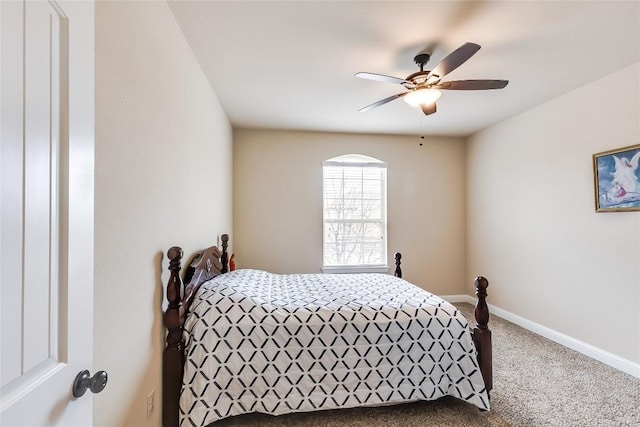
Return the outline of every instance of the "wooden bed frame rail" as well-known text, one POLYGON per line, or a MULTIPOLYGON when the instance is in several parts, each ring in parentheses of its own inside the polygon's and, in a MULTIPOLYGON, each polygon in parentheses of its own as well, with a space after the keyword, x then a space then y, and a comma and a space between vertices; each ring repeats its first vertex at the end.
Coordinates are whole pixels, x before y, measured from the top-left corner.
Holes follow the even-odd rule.
MULTIPOLYGON (((167 330, 166 345, 163 354, 162 379, 162 426, 167 427, 177 427, 179 423, 179 402, 185 362, 185 344, 183 336, 183 325, 191 303, 199 287, 203 282, 228 271, 228 235, 224 233, 221 237, 222 252, 215 246, 203 251, 196 256, 185 272, 184 281, 185 287, 180 277, 181 263, 183 255, 182 248, 175 246, 170 248, 167 253, 170 275, 166 290, 168 306, 164 314, 164 324, 167 330)), ((480 276, 475 279, 475 284, 477 299, 474 312, 476 324, 472 331, 473 340, 476 347, 479 365, 488 394, 492 388, 492 351, 491 332, 488 327, 489 311, 486 301, 488 282, 486 278, 480 276)), ((400 253, 396 253, 394 276, 402 277, 400 253)))

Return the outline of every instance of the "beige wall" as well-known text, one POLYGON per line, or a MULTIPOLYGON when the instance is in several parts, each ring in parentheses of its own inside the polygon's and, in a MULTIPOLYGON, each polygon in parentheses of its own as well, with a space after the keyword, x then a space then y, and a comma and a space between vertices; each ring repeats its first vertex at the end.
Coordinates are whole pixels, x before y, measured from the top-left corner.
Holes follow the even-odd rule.
POLYGON ((94 368, 109 371, 109 383, 105 391, 95 396, 94 426, 159 426, 161 409, 161 353, 164 337, 161 313, 162 287, 167 277, 167 259, 162 255, 171 245, 181 245, 187 255, 214 243, 219 234, 232 231, 231 202, 231 129, 226 117, 166 4, 162 2, 98 2, 96 6, 96 140, 95 221, 95 341, 94 368), (155 389, 155 410, 151 420, 146 420, 146 396, 155 389))
POLYGON ((472 137, 467 148, 467 189, 468 269, 484 271, 490 281, 490 300, 496 306, 635 363, 640 361, 640 212, 594 213, 592 153, 640 143, 639 65, 635 64, 494 126, 472 137))
POLYGON ((258 130, 234 130, 234 234, 232 238, 239 267, 258 268, 280 273, 302 272, 318 273, 322 266, 322 161, 343 154, 357 153, 377 158, 388 163, 388 238, 389 264, 393 266, 393 253, 402 252, 405 278, 437 294, 461 294, 469 280, 465 275, 464 143, 463 139, 430 137, 423 140, 417 137, 258 130))

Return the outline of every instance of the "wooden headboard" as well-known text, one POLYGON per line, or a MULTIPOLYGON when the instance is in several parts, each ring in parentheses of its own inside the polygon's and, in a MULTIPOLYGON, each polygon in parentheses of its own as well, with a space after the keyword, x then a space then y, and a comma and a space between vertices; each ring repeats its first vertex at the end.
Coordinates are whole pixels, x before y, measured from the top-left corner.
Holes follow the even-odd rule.
POLYGON ((182 382, 184 363, 184 353, 183 324, 191 303, 198 289, 202 283, 228 271, 228 255, 227 250, 229 237, 226 233, 220 237, 222 250, 212 246, 197 254, 185 272, 184 282, 186 285, 183 290, 182 281, 179 275, 183 253, 182 249, 176 245, 168 250, 170 277, 167 284, 166 295, 169 304, 164 314, 164 324, 167 329, 166 346, 163 355, 163 401, 162 406, 164 426, 177 426, 179 421, 179 398, 182 382))

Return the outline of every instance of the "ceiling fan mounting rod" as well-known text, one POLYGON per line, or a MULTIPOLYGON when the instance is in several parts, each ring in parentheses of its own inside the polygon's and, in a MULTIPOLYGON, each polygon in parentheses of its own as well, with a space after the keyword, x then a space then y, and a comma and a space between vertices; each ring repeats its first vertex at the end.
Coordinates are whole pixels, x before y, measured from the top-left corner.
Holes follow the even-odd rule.
POLYGON ((414 62, 420 66, 420 71, 424 71, 424 66, 430 59, 430 54, 423 52, 418 54, 414 57, 414 62))

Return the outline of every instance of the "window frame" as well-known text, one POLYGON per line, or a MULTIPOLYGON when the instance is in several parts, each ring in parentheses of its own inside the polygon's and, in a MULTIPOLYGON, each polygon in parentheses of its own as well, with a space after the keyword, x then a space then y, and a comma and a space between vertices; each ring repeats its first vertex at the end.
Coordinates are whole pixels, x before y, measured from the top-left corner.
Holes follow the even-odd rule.
MULTIPOLYGON (((388 184, 387 167, 387 163, 378 159, 368 156, 360 154, 348 154, 329 159, 323 161, 322 166, 323 208, 322 217, 323 221, 322 225, 323 229, 322 248, 322 273, 388 273, 389 269, 388 258, 387 223, 387 190, 388 184), (380 219, 366 222, 380 223, 380 227, 382 244, 382 263, 366 264, 326 264, 327 224, 331 222, 354 223, 363 222, 363 219, 349 221, 348 219, 338 220, 327 218, 327 199, 326 195, 327 175, 327 167, 335 167, 346 168, 353 167, 361 170, 365 168, 377 168, 383 171, 379 181, 381 186, 380 191, 380 197, 374 200, 380 203, 380 219)), ((360 200, 364 202, 364 190, 360 194, 360 200)))

